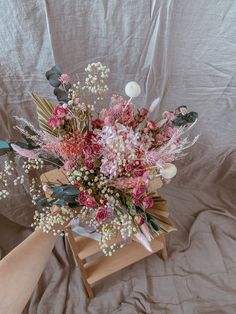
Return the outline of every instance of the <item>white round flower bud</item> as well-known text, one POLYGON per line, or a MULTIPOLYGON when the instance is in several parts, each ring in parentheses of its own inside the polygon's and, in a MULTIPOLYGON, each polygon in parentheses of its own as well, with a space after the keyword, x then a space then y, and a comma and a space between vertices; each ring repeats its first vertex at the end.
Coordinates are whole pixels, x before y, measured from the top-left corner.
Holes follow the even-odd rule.
POLYGON ((68 101, 68 105, 70 106, 73 105, 73 100, 69 100, 71 101, 68 101))
POLYGON ((132 98, 139 96, 140 92, 141 94, 141 89, 138 83, 134 81, 131 81, 127 83, 125 87, 125 91, 126 95, 132 98))
MULTIPOLYGON (((66 109, 68 105, 65 103, 64 102, 62 106, 65 110, 66 109)), ((73 103, 73 102, 72 101, 72 103, 73 103)))
POLYGON ((160 171, 161 176, 166 179, 170 179, 174 177, 176 174, 177 173, 177 169, 175 165, 170 163, 167 163, 165 168, 161 168, 160 171))

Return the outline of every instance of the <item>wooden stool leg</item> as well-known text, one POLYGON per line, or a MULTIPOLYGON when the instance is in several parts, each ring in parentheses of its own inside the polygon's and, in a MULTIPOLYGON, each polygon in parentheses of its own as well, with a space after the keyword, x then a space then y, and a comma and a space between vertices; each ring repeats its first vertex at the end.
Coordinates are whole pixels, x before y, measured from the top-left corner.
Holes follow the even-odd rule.
POLYGON ((163 249, 161 250, 161 254, 164 261, 168 259, 168 256, 166 244, 165 236, 163 234, 162 239, 163 245, 163 249))
POLYGON ((79 258, 77 250, 76 243, 74 239, 73 234, 70 228, 67 229, 68 235, 68 239, 73 255, 77 265, 79 267, 81 274, 82 280, 89 298, 93 298, 94 296, 93 290, 92 289, 87 280, 87 276, 83 261, 79 258))
POLYGON ((81 271, 81 273, 83 282, 87 293, 89 298, 90 298, 90 299, 94 297, 94 293, 91 287, 84 276, 83 275, 81 271))

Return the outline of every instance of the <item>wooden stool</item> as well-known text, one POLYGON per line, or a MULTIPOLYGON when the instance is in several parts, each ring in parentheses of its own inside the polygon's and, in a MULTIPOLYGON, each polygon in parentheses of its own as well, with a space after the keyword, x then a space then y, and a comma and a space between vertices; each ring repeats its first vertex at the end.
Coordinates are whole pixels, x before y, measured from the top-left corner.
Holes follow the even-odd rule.
MULTIPOLYGON (((68 240, 77 265, 80 269, 82 278, 87 292, 90 298, 95 297, 91 286, 100 280, 153 254, 160 251, 164 260, 168 258, 165 239, 165 233, 166 233, 176 230, 169 219, 169 213, 167 208, 166 201, 159 196, 154 197, 154 207, 148 210, 148 211, 159 220, 161 231, 160 229, 160 234, 150 242, 153 252, 147 251, 139 242, 133 241, 129 244, 119 249, 110 256, 103 256, 98 242, 87 237, 75 236, 70 228, 68 228, 68 240)), ((40 177, 43 184, 51 183, 56 184, 61 184, 68 183, 66 176, 62 169, 56 169, 45 173, 40 177)))
POLYGON ((80 269, 83 282, 89 298, 93 298, 94 294, 91 286, 100 280, 114 273, 139 261, 148 256, 160 251, 164 260, 168 258, 164 234, 162 233, 151 241, 152 253, 146 250, 140 243, 133 241, 125 247, 119 249, 110 256, 96 256, 96 254, 101 252, 98 241, 85 237, 79 236, 75 236, 70 228, 68 228, 68 240, 77 265, 80 269), (86 260, 90 257, 95 257, 90 261, 86 260))

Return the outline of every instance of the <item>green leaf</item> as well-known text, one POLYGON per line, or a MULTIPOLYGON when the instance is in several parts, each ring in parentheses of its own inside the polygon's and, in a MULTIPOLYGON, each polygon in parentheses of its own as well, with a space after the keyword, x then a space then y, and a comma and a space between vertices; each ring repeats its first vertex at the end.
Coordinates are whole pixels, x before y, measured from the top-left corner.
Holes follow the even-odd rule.
POLYGON ((59 88, 55 88, 54 91, 54 95, 57 97, 58 101, 63 102, 68 102, 69 100, 67 93, 63 90, 59 88))
POLYGON ((185 118, 188 123, 192 123, 195 122, 195 121, 198 117, 198 113, 196 112, 189 112, 185 117, 185 118))
POLYGON ((59 77, 60 77, 62 73, 62 68, 61 70, 60 66, 56 65, 54 66, 48 71, 47 71, 45 75, 47 79, 48 80, 50 85, 54 87, 59 87, 61 84, 60 80, 59 82, 59 77))
POLYGON ((0 140, 0 156, 5 154, 11 151, 12 149, 9 144, 9 143, 3 140, 0 140))

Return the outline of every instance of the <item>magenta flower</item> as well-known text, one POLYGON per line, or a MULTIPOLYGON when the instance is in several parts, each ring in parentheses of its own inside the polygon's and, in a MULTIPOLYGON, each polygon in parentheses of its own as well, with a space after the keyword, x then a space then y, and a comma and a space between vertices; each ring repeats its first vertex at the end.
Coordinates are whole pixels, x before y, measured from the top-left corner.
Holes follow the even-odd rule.
POLYGON ((90 170, 94 168, 94 164, 92 160, 87 159, 86 161, 85 159, 85 166, 90 170))
POLYGON ((143 205, 145 209, 150 208, 153 206, 153 201, 152 197, 148 196, 146 196, 143 200, 143 205))
POLYGON ((93 144, 92 147, 92 151, 96 154, 98 154, 99 153, 101 148, 100 149, 100 145, 96 144, 93 144))
POLYGON ((58 118, 65 118, 68 112, 69 111, 65 108, 62 107, 64 106, 59 105, 55 107, 52 113, 52 115, 58 118))
POLYGON ((139 199, 140 198, 144 195, 145 191, 145 187, 141 185, 136 186, 133 190, 133 193, 135 197, 135 198, 139 199))
POLYGON ((59 81, 65 84, 68 84, 70 81, 70 76, 67 74, 63 74, 59 77, 59 81))
POLYGON ((98 207, 96 213, 95 219, 99 222, 101 222, 105 221, 108 217, 109 216, 108 212, 106 208, 101 206, 102 207, 98 207))
POLYGON ((80 191, 79 195, 78 200, 81 205, 84 205, 88 196, 89 195, 87 191, 80 191))
POLYGON ((54 128, 60 127, 60 126, 64 125, 64 120, 58 118, 54 116, 52 116, 49 120, 48 122, 49 126, 50 126, 54 128))
POLYGON ((84 203, 85 206, 89 208, 93 208, 96 204, 96 202, 95 198, 89 195, 88 196, 85 202, 84 203))
POLYGON ((92 148, 90 146, 87 146, 83 147, 83 153, 86 155, 91 155, 92 153, 92 148))

